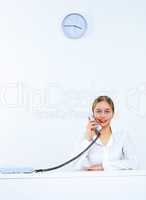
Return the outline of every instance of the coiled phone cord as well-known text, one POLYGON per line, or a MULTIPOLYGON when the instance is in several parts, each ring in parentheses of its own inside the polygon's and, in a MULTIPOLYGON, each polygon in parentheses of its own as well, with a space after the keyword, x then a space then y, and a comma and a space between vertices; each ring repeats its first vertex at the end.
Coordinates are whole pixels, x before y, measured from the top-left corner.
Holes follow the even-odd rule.
POLYGON ((72 162, 78 158, 83 154, 95 143, 98 138, 99 133, 96 133, 97 136, 96 137, 92 142, 93 143, 91 143, 81 152, 74 157, 67 161, 59 165, 53 167, 41 169, 37 169, 33 171, 36 173, 41 172, 45 172, 55 170, 64 166, 72 162))

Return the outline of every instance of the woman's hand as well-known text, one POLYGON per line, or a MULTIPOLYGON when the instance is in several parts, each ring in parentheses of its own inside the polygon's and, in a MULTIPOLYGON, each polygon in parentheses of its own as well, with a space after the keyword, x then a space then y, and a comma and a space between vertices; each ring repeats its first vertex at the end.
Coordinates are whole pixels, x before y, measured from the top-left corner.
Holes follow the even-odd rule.
POLYGON ((96 134, 95 131, 97 124, 95 120, 93 119, 92 121, 90 118, 86 127, 87 137, 87 138, 90 142, 96 134))
POLYGON ((103 171, 104 169, 102 164, 98 164, 96 165, 92 165, 89 167, 85 168, 85 170, 90 171, 103 171))

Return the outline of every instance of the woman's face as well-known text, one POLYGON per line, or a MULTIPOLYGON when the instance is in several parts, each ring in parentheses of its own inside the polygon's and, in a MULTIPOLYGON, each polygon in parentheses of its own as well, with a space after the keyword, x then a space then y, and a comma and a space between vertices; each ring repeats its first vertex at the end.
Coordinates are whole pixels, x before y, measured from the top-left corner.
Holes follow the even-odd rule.
POLYGON ((113 117, 113 112, 111 107, 106 101, 102 101, 98 103, 97 103, 94 109, 93 114, 96 121, 99 125, 101 125, 102 128, 109 126, 111 121, 113 117))

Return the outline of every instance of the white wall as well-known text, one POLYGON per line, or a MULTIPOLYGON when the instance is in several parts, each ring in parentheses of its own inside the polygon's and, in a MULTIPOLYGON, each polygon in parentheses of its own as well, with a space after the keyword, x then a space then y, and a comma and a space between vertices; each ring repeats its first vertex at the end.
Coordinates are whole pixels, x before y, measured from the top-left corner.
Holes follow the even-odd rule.
POLYGON ((0 0, 0 97, 0 164, 16 164, 20 163, 30 165, 36 167, 48 167, 48 164, 54 165, 67 159, 75 144, 79 142, 83 135, 87 118, 91 104, 95 97, 102 94, 106 94, 112 97, 115 102, 116 110, 115 119, 113 125, 117 128, 128 129, 136 146, 136 150, 140 160, 142 168, 146 168, 146 159, 144 155, 146 154, 145 124, 146 116, 146 83, 145 79, 146 51, 146 4, 144 0, 122 0, 124 1, 108 0, 101 1, 93 0, 81 0, 75 1, 59 0, 6 0, 4 1, 0 0), (76 40, 67 39, 64 35, 61 28, 61 23, 65 15, 71 12, 79 12, 85 16, 88 22, 88 30, 86 34, 82 39, 76 40))

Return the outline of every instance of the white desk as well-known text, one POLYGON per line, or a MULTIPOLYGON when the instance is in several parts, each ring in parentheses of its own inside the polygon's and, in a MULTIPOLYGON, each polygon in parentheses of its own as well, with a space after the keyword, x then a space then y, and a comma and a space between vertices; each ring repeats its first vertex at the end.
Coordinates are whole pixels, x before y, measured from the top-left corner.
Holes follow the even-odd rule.
POLYGON ((133 171, 124 171, 102 172, 63 172, 59 171, 43 173, 33 174, 16 174, 11 175, 7 174, 0 174, 0 198, 3 200, 49 200, 88 200, 115 200, 146 200, 146 171, 133 171))

